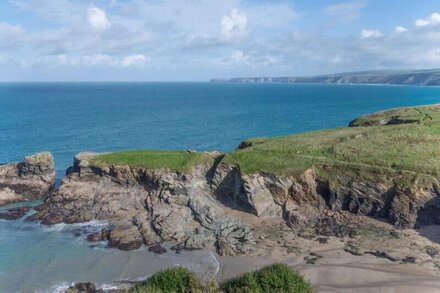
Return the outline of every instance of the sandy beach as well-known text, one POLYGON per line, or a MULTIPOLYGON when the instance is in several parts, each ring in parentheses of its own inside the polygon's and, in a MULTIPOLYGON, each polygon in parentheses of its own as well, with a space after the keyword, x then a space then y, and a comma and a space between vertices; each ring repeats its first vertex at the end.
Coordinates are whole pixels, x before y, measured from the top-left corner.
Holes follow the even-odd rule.
POLYGON ((391 225, 362 216, 358 225, 360 232, 354 239, 348 238, 326 237, 326 243, 321 243, 318 237, 299 236, 285 227, 283 229, 283 223, 272 220, 265 221, 263 225, 254 225, 254 231, 258 237, 259 252, 257 256, 251 257, 247 256, 219 257, 220 268, 217 275, 218 279, 228 278, 276 262, 286 263, 305 276, 312 284, 315 292, 338 292, 385 293, 440 292, 440 270, 438 266, 439 259, 437 254, 432 257, 426 252, 430 247, 434 251, 440 248, 438 241, 440 233, 440 226, 436 225, 426 226, 419 230, 396 230, 398 234, 387 235, 387 231, 394 231, 391 225), (396 259, 391 260, 370 254, 374 251, 386 252, 387 256, 396 259), (275 235, 270 233, 276 225, 281 233, 275 235))

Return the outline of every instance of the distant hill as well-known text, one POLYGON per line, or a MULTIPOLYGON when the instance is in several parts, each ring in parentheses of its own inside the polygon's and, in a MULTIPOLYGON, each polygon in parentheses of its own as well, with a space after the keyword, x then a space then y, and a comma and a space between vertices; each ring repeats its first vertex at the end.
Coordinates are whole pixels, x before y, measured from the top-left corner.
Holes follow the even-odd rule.
POLYGON ((228 79, 211 79, 211 82, 247 83, 312 83, 335 84, 366 84, 411 85, 440 86, 440 69, 431 69, 433 70, 391 71, 373 71, 353 72, 315 76, 291 77, 240 77, 228 79))

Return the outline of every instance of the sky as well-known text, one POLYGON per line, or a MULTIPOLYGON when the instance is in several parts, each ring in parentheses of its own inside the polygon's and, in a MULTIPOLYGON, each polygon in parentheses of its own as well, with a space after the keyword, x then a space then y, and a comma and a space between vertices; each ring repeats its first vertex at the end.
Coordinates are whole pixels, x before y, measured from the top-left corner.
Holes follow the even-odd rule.
POLYGON ((223 78, 255 76, 303 76, 341 72, 384 69, 417 69, 440 68, 440 2, 436 0, 347 0, 252 0, 20 0, 0 0, 0 81, 206 81, 212 78, 223 78))

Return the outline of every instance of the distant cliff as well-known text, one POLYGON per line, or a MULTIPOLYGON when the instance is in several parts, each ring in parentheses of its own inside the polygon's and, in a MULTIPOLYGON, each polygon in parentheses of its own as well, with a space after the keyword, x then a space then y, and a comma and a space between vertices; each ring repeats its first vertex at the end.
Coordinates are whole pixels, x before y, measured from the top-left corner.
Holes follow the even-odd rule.
POLYGON ((406 85, 413 85, 436 86, 440 86, 440 69, 434 69, 430 70, 398 71, 374 71, 354 72, 344 73, 325 75, 305 77, 241 77, 228 79, 211 79, 211 82, 247 83, 311 83, 334 84, 363 84, 406 85))

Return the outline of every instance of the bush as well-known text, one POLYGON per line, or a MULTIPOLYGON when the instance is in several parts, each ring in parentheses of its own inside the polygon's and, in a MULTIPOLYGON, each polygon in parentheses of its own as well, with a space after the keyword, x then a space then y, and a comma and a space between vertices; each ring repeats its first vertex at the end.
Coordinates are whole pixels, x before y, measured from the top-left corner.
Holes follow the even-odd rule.
POLYGON ((282 264, 276 264, 265 267, 260 270, 253 272, 244 274, 235 278, 228 280, 221 284, 221 288, 224 292, 229 293, 247 292, 252 293, 280 292, 289 293, 311 293, 312 289, 310 283, 307 281, 300 275, 286 265, 282 264))
POLYGON ((310 283, 304 280, 304 278, 286 265, 282 264, 275 264, 254 272, 244 274, 238 277, 223 282, 220 287, 214 282, 204 282, 198 278, 195 274, 184 268, 180 267, 170 268, 155 274, 146 281, 128 290, 128 293, 270 293, 274 292, 281 293, 311 293, 312 291, 310 283))
POLYGON ((195 274, 184 268, 180 267, 174 267, 157 273, 150 277, 147 281, 132 288, 127 292, 134 293, 186 293, 203 292, 204 287, 202 282, 200 280, 195 274))

